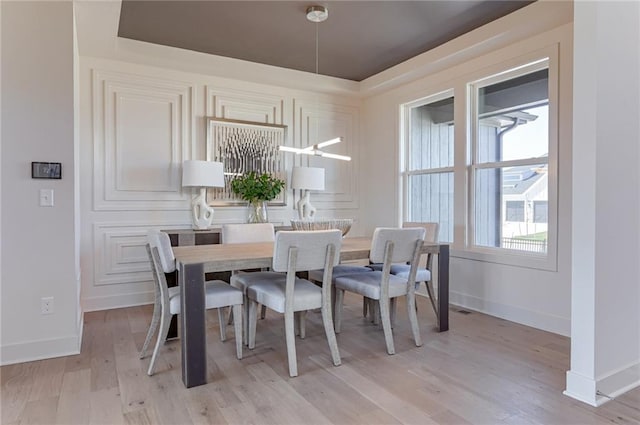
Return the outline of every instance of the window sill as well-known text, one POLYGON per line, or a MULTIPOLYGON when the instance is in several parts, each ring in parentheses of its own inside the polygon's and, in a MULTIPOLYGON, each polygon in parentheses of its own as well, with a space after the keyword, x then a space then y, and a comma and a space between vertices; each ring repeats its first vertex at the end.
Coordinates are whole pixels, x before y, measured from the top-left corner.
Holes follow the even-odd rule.
POLYGON ((455 249, 451 248, 450 257, 512 266, 523 268, 527 268, 555 272, 557 271, 557 260, 554 254, 550 252, 544 255, 533 253, 524 253, 514 252, 502 249, 481 248, 471 249, 455 249))

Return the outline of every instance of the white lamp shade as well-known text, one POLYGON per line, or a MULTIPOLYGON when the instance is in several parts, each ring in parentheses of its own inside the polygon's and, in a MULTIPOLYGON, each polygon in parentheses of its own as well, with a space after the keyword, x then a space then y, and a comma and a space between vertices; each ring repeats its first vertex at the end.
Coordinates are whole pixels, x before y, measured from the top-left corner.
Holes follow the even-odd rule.
POLYGON ((325 181, 324 168, 308 167, 294 167, 292 171, 291 186, 294 189, 321 190, 325 190, 325 181))
POLYGON ((182 187, 224 187, 225 184, 224 179, 223 163, 218 162, 195 160, 188 160, 183 162, 182 187))

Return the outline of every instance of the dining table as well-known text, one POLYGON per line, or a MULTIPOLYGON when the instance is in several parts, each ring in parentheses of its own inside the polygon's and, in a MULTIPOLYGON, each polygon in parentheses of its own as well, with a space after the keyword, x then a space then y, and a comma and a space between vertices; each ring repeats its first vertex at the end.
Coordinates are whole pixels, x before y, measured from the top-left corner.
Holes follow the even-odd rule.
MULTIPOLYGON (((182 380, 187 388, 206 384, 206 334, 205 311, 205 273, 214 272, 264 268, 271 267, 273 256, 273 242, 230 244, 218 244, 174 247, 181 298, 181 313, 179 321, 181 346, 182 380)), ((449 244, 425 243, 422 248, 422 254, 436 254, 438 267, 437 278, 438 330, 441 332, 449 330, 449 244)), ((371 238, 365 237, 343 238, 340 254, 340 262, 369 259, 371 238)))

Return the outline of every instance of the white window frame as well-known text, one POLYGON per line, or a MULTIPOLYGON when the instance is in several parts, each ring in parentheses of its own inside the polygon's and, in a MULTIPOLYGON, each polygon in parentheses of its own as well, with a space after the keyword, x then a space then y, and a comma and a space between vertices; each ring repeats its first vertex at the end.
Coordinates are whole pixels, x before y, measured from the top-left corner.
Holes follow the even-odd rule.
MULTIPOLYGON (((401 189, 402 196, 401 211, 401 215, 403 222, 410 221, 408 216, 409 210, 409 179, 411 176, 422 175, 451 173, 454 177, 454 200, 456 191, 455 182, 455 171, 454 173, 456 144, 454 139, 454 164, 448 167, 426 168, 415 170, 409 170, 410 140, 409 142, 411 121, 410 117, 412 109, 449 98, 454 98, 454 126, 455 124, 455 106, 456 100, 454 90, 455 89, 451 88, 432 95, 401 105, 401 150, 402 154, 400 163, 402 188, 401 189)), ((456 207, 455 202, 453 206, 454 212, 451 218, 455 225, 455 211, 456 207)))
POLYGON ((502 70, 467 83, 467 127, 469 131, 469 139, 467 144, 469 151, 467 169, 467 197, 466 224, 467 228, 465 244, 465 249, 451 254, 464 258, 553 271, 557 271, 557 239, 558 201, 557 196, 558 188, 557 169, 558 147, 558 83, 559 73, 557 55, 557 49, 547 49, 549 54, 535 59, 524 60, 519 64, 502 65, 502 70), (502 248, 475 245, 475 171, 479 169, 524 165, 541 164, 540 158, 523 159, 486 163, 477 163, 477 138, 479 122, 477 118, 477 93, 480 88, 543 69, 549 69, 549 130, 549 145, 547 161, 548 165, 548 225, 547 254, 542 254, 502 248))

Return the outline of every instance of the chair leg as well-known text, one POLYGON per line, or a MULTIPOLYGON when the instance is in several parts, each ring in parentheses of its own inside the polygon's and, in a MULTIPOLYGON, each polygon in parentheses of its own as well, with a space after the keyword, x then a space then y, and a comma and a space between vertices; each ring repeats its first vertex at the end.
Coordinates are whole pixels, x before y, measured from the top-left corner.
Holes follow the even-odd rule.
POLYGON ((261 317, 259 317, 263 320, 265 319, 266 315, 266 306, 262 305, 261 308, 261 317))
POLYGON ((420 335, 418 321, 415 306, 416 305, 415 294, 413 293, 408 293, 406 297, 407 301, 407 307, 408 315, 412 330, 416 346, 422 346, 421 336, 420 335))
POLYGON ((379 308, 382 325, 388 354, 395 354, 395 350, 394 345, 390 319, 390 311, 389 300, 379 300, 378 304, 379 308))
POLYGON ((391 327, 393 328, 395 324, 396 318, 397 302, 397 298, 391 298, 390 301, 390 317, 391 327))
POLYGON ((328 343, 331 353, 333 364, 338 367, 341 363, 341 360, 339 351, 335 332, 332 319, 331 305, 331 301, 323 298, 322 303, 321 311, 323 323, 328 343))
MULTIPOLYGON (((236 346, 237 356, 239 360, 243 358, 243 337, 242 308, 242 304, 233 305, 231 309, 235 317, 239 319, 234 321, 234 326, 236 346)), ((255 340, 255 333, 254 335, 254 342, 255 340)))
POLYGON ((229 325, 233 324, 234 316, 233 309, 230 309, 227 323, 229 325))
POLYGON ((336 289, 334 285, 332 285, 331 288, 331 299, 330 301, 332 309, 331 308, 332 314, 332 321, 335 321, 335 315, 336 295, 336 289))
POLYGON ((436 325, 439 329, 439 318, 438 309, 434 294, 435 294, 432 281, 426 281, 425 283, 428 295, 434 312, 436 317, 436 325))
POLYGON ((153 336, 158 327, 160 321, 161 313, 161 307, 159 297, 157 297, 154 303, 153 315, 147 335, 140 353, 140 359, 145 358, 147 350, 153 336))
MULTIPOLYGON (((249 338, 249 331, 250 321, 249 317, 250 313, 249 311, 251 304, 251 302, 245 302, 243 305, 243 318, 242 320, 244 324, 243 341, 245 345, 249 344, 248 336, 249 338)), ((245 296, 245 300, 247 300, 246 294, 245 296)))
POLYGON ((381 317, 380 306, 379 300, 371 300, 371 320, 375 326, 380 324, 381 317))
POLYGON ((367 297, 363 297, 362 312, 363 310, 363 317, 367 318, 369 313, 368 314, 369 300, 367 297))
POLYGON ((340 333, 341 331, 342 312, 343 308, 344 290, 340 289, 336 289, 335 313, 335 320, 334 318, 335 326, 335 333, 340 333))
POLYGON ((286 311, 284 315, 285 323, 285 332, 287 351, 288 360, 289 368, 289 373, 292 378, 298 375, 295 343, 294 326, 294 313, 291 311, 286 311))
POLYGON ((222 307, 217 309, 218 311, 218 317, 220 332, 220 338, 223 343, 226 339, 226 323, 225 312, 225 308, 222 307))
POLYGON ((169 330, 171 317, 172 315, 168 312, 164 313, 166 314, 162 314, 160 322, 160 330, 158 334, 158 338, 152 355, 149 367, 147 372, 149 376, 153 375, 155 367, 156 360, 161 346, 166 339, 169 330))
POLYGON ((245 339, 247 339, 249 349, 255 349, 255 339, 257 319, 257 311, 258 303, 253 300, 248 300, 248 306, 245 306, 245 310, 248 310, 248 322, 245 327, 245 330, 249 332, 245 339))
POLYGON ((306 335, 306 317, 307 311, 300 311, 299 313, 298 311, 299 320, 298 325, 299 323, 299 331, 300 337, 301 339, 305 339, 306 335))

